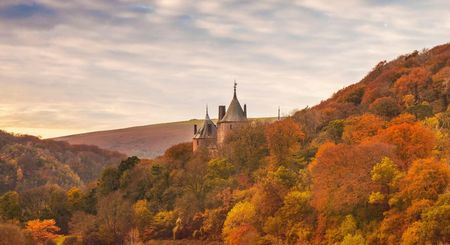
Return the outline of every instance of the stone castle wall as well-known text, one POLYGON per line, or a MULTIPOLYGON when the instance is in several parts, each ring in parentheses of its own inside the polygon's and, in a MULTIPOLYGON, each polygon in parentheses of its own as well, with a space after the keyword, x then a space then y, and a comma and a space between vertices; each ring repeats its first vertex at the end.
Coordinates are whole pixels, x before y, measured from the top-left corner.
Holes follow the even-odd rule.
POLYGON ((222 145, 227 136, 234 130, 241 128, 249 123, 246 121, 241 121, 239 122, 219 122, 217 126, 218 130, 217 131, 217 143, 219 146, 222 145))

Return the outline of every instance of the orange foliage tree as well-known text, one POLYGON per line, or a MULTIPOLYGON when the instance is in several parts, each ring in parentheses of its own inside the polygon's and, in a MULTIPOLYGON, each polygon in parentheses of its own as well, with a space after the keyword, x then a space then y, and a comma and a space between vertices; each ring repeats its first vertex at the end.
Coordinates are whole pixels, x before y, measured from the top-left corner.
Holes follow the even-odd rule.
POLYGON ((374 165, 381 160, 384 155, 389 157, 393 155, 393 148, 388 145, 380 143, 366 143, 359 145, 352 145, 325 143, 319 149, 316 155, 316 160, 310 165, 310 169, 312 180, 312 205, 320 212, 335 213, 348 212, 358 205, 366 203, 371 192, 378 189, 378 185, 371 181, 371 171, 374 165))
POLYGON ((395 124, 381 131, 377 137, 377 138, 383 142, 397 146, 396 147, 396 152, 400 159, 404 161, 405 167, 406 167, 413 161, 420 158, 425 158, 429 156, 435 144, 435 137, 433 132, 429 129, 425 127, 420 123, 402 123, 400 124, 395 124))
POLYGON ((288 163, 291 159, 292 155, 300 150, 301 143, 304 139, 305 135, 298 124, 293 120, 293 119, 289 118, 284 120, 275 122, 268 126, 265 132, 269 149, 270 155, 273 162, 278 165, 288 163))
POLYGON ((26 225, 26 229, 30 232, 32 236, 34 241, 39 244, 42 244, 48 240, 51 239, 58 237, 57 233, 60 229, 60 228, 56 226, 56 224, 55 220, 51 219, 47 219, 43 220, 35 219, 37 220, 32 220, 28 221, 26 225))
POLYGON ((401 94, 405 95, 406 94, 412 93, 413 94, 417 97, 419 93, 419 89, 426 85, 427 79, 428 81, 431 75, 431 74, 426 68, 422 67, 418 67, 410 70, 410 72, 402 76, 398 79, 396 81, 394 85, 395 89, 401 94))
POLYGON ((381 118, 375 115, 367 113, 363 115, 359 116, 352 117, 348 119, 342 135, 344 142, 349 143, 359 143, 365 139, 372 136, 376 135, 379 129, 381 129, 384 124, 384 120, 381 118))
POLYGON ((444 193, 448 186, 450 181, 450 169, 448 165, 434 159, 421 159, 414 162, 407 173, 401 184, 402 188, 400 194, 408 200, 418 200, 423 199, 436 200, 440 194, 444 193))
POLYGON ((228 243, 226 244, 233 245, 253 244, 257 243, 259 236, 258 232, 253 226, 248 224, 244 224, 233 230, 230 234, 228 238, 228 243))

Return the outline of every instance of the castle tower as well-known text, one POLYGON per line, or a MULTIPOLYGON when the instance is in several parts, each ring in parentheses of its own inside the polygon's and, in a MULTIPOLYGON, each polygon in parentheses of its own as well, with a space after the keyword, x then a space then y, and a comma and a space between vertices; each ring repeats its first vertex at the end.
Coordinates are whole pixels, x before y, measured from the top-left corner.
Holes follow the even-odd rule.
POLYGON ((208 112, 208 107, 206 107, 206 113, 204 122, 202 126, 198 131, 197 129, 197 125, 194 125, 193 149, 194 152, 201 147, 210 148, 208 149, 216 148, 217 134, 217 130, 216 126, 210 118, 208 112))
POLYGON ((219 116, 217 126, 217 143, 219 146, 222 145, 225 139, 232 131, 237 129, 247 124, 248 123, 247 114, 247 109, 245 104, 244 106, 244 110, 241 106, 237 98, 236 89, 237 84, 235 81, 234 86, 234 95, 226 113, 222 113, 225 111, 225 106, 219 106, 219 116))

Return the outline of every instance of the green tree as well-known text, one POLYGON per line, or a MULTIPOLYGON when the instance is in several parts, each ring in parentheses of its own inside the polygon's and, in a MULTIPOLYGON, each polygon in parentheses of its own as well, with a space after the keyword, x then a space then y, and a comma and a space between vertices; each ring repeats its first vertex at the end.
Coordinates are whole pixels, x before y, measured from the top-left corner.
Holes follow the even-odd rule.
POLYGON ((98 185, 98 189, 100 194, 106 195, 118 189, 120 185, 119 178, 120 178, 120 174, 118 170, 117 169, 112 167, 109 167, 104 170, 100 179, 99 180, 98 185))
POLYGON ((400 109, 401 109, 397 103, 396 100, 391 97, 383 97, 375 100, 369 107, 369 111, 373 113, 382 117, 388 118, 392 118, 396 116, 400 113, 400 109))
POLYGON ((11 191, 6 193, 0 197, 0 217, 1 217, 6 220, 16 219, 19 220, 20 218, 21 209, 19 203, 19 195, 16 191, 11 191))
POLYGON ((325 132, 328 138, 332 140, 336 143, 340 143, 342 141, 342 137, 344 130, 345 125, 345 121, 343 120, 334 120, 330 122, 329 122, 327 126, 324 129, 325 132))
POLYGON ((118 172, 119 176, 126 171, 131 169, 137 164, 141 161, 140 160, 138 157, 134 156, 130 157, 126 158, 128 159, 122 161, 119 165, 118 168, 118 172))

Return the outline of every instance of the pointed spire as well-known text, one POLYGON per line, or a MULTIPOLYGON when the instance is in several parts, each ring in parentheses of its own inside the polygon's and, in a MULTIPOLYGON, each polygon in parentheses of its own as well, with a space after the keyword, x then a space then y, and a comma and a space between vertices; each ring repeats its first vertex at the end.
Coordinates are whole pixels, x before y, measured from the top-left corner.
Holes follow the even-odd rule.
POLYGON ((206 118, 209 118, 208 107, 207 103, 206 106, 206 118))
POLYGON ((278 106, 278 120, 282 119, 281 118, 280 111, 280 106, 278 106))

